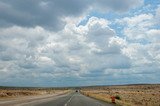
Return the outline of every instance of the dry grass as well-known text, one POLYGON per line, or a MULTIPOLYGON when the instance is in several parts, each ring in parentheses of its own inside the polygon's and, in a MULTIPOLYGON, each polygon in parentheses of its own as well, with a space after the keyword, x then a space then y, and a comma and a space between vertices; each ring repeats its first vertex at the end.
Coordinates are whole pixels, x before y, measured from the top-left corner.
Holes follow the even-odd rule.
POLYGON ((60 92, 64 92, 64 93, 69 91, 67 90, 45 90, 31 89, 21 89, 23 90, 19 89, 0 89, 0 98, 3 98, 1 99, 6 98, 18 97, 23 96, 30 96, 39 95, 52 94, 60 92))
POLYGON ((82 93, 88 96, 105 101, 110 102, 111 102, 111 96, 116 96, 117 94, 120 98, 120 100, 116 99, 116 104, 124 106, 160 106, 160 85, 134 85, 130 86, 116 86, 104 87, 86 88, 82 90, 82 93))

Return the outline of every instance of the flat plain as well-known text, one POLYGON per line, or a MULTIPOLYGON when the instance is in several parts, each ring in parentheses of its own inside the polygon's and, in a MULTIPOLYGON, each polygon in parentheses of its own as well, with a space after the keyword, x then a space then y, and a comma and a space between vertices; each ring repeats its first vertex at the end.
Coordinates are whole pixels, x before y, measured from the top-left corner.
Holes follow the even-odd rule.
POLYGON ((109 106, 113 105, 111 97, 115 97, 115 104, 121 106, 160 106, 160 84, 141 84, 137 85, 124 85, 104 86, 96 86, 80 87, 60 88, 19 88, 13 87, 10 88, 0 87, 0 106, 11 106, 11 104, 16 104, 13 106, 16 106, 20 104, 26 105, 23 104, 31 104, 29 105, 31 106, 35 106, 36 104, 40 104, 36 106, 41 106, 41 104, 46 104, 54 106, 64 106, 64 104, 68 103, 68 106, 74 106, 74 104, 80 104, 77 106, 90 106, 87 104, 95 104, 95 106, 99 105, 95 103, 106 104, 101 102, 103 102, 110 103, 105 105, 109 106), (67 102, 70 101, 70 103, 67 102))
POLYGON ((15 98, 19 97, 30 96, 42 95, 53 94, 61 92, 67 92, 68 90, 64 88, 62 89, 45 88, 26 88, 12 87, 14 88, 10 87, 1 87, 0 90, 0 100, 11 98, 15 98))
POLYGON ((98 86, 93 87, 89 87, 83 88, 82 93, 87 96, 91 97, 108 102, 111 102, 111 97, 115 96, 113 97, 117 98, 115 100, 116 104, 123 106, 160 106, 160 84, 151 84, 145 85, 147 84, 143 84, 139 85, 132 85, 114 86, 102 86, 98 87, 98 86))

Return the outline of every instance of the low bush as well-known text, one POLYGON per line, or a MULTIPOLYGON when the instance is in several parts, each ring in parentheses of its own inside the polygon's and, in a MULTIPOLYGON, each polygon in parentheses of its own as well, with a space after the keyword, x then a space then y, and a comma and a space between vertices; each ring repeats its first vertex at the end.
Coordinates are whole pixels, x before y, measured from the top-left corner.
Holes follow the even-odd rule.
POLYGON ((120 96, 118 94, 117 96, 116 94, 115 99, 121 100, 120 96))

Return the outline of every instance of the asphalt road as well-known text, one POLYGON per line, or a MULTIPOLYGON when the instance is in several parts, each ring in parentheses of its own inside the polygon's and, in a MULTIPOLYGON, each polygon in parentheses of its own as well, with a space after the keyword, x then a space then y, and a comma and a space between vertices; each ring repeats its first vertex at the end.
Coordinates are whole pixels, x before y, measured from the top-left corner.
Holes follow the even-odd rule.
POLYGON ((45 102, 38 104, 34 104, 34 106, 113 106, 115 105, 111 104, 100 101, 87 97, 77 92, 75 92, 73 93, 67 94, 67 95, 54 99, 50 101, 45 102))
POLYGON ((33 97, 29 97, 19 98, 3 101, 0 100, 0 106, 114 106, 114 104, 111 104, 96 100, 97 99, 90 98, 83 95, 78 92, 70 92, 72 93, 64 94, 57 94, 46 96, 48 95, 33 97))

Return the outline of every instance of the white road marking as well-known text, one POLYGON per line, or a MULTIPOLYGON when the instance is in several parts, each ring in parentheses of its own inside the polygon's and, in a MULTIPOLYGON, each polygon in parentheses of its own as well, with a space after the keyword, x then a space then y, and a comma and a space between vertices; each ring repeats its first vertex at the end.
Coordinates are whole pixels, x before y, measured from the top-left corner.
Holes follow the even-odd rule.
POLYGON ((70 99, 66 102, 64 106, 67 106, 68 104, 68 102, 69 104, 72 99, 74 95, 72 95, 70 99))

